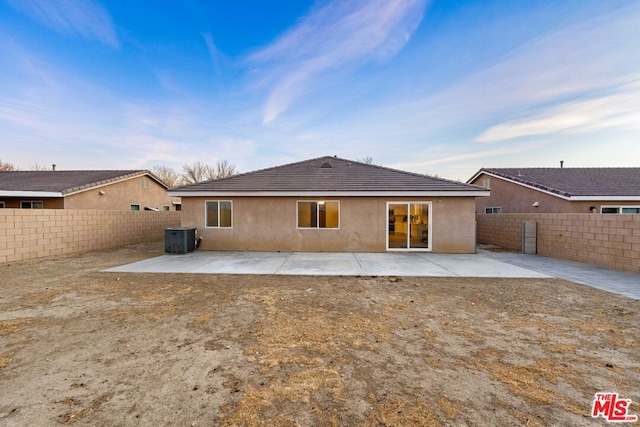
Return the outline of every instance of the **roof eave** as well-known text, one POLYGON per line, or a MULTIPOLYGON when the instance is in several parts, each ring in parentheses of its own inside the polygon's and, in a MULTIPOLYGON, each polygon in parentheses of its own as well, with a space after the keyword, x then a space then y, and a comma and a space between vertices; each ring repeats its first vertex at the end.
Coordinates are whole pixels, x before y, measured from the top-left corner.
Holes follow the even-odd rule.
POLYGON ((561 194, 556 192, 545 190, 541 188, 521 182, 496 174, 486 170, 482 170, 476 174, 470 181, 471 182, 479 176, 483 174, 515 184, 521 186, 543 193, 566 200, 576 200, 570 194, 561 194))
POLYGON ((147 176, 152 179, 167 190, 169 187, 154 176, 154 175, 147 171, 142 170, 140 171, 115 177, 102 181, 90 183, 80 186, 67 189, 63 191, 64 196, 69 196, 88 191, 97 189, 140 177, 147 176))
POLYGON ((174 197, 317 197, 324 197, 328 196, 343 197, 485 197, 490 195, 490 191, 475 190, 465 191, 328 191, 315 190, 313 191, 211 191, 169 191, 168 195, 174 197))
POLYGON ((572 196, 568 198, 571 201, 617 201, 621 202, 626 201, 640 201, 640 195, 636 196, 572 196))
POLYGON ((63 192, 35 191, 16 191, 0 190, 0 197, 13 197, 36 198, 54 198, 63 197, 63 192))

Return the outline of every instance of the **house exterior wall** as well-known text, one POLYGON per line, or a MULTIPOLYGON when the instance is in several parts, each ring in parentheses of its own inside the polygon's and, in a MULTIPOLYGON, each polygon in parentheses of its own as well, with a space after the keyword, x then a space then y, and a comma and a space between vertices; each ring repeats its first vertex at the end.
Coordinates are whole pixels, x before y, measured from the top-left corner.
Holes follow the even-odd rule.
POLYGON ((160 241, 164 236, 165 228, 179 226, 181 212, 135 212, 99 210, 41 209, 0 209, 0 263, 27 260, 53 256, 77 254, 95 250, 110 248, 130 244, 153 241, 160 241))
POLYGON ((475 203, 473 197, 423 198, 339 197, 327 196, 314 198, 300 197, 236 197, 228 198, 182 197, 182 227, 197 227, 199 237, 203 238, 201 249, 206 250, 292 251, 362 252, 384 252, 386 248, 386 234, 388 230, 387 201, 432 201, 432 248, 433 252, 475 253, 475 203), (298 229, 296 222, 296 204, 297 200, 336 200, 340 202, 340 229, 298 229), (206 200, 232 200, 232 228, 205 228, 205 204, 206 200))
POLYGON ((142 211, 146 207, 156 208, 162 210, 162 206, 169 206, 173 212, 175 208, 172 202, 180 199, 179 198, 169 197, 165 188, 152 179, 147 176, 139 176, 137 177, 90 189, 75 194, 69 195, 64 198, 64 209, 93 209, 116 210, 130 210, 130 204, 139 204, 142 211), (101 190, 105 194, 100 194, 101 190))
POLYGON ((570 201, 495 177, 481 173, 471 184, 482 186, 487 178, 489 182, 490 196, 476 198, 476 213, 485 213, 485 207, 500 207, 503 213, 590 213, 590 207, 595 206, 597 212, 599 213, 602 206, 639 206, 640 202, 616 201, 570 201), (539 207, 531 206, 538 201, 539 207))
POLYGON ((43 209, 90 209, 113 210, 130 210, 130 204, 139 204, 142 211, 146 207, 152 207, 161 210, 163 206, 169 206, 170 211, 176 211, 174 201, 179 203, 180 197, 169 197, 166 189, 156 181, 146 176, 139 176, 134 178, 116 182, 69 195, 63 198, 20 197, 8 198, 0 198, 0 202, 4 202, 5 208, 14 209, 21 209, 21 201, 43 201, 43 209))

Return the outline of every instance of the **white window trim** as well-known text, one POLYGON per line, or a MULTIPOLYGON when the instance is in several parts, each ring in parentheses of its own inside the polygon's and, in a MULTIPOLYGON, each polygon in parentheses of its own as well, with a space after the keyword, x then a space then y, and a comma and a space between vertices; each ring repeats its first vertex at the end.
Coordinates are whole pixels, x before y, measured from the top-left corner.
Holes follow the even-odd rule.
POLYGON ((216 199, 218 200, 205 200, 204 207, 204 221, 205 229, 232 229, 234 224, 233 215, 234 210, 233 205, 233 200, 216 199), (220 202, 229 202, 231 205, 231 225, 228 227, 224 227, 220 226, 220 202), (218 207, 217 211, 218 215, 217 221, 218 225, 216 226, 207 226, 207 203, 211 203, 209 202, 214 202, 218 203, 218 207))
POLYGON ((622 209, 625 208, 640 209, 640 205, 602 205, 600 209, 600 213, 603 214, 613 214, 615 213, 604 213, 603 210, 606 209, 617 209, 617 213, 616 211, 615 214, 626 214, 624 215, 633 214, 631 213, 626 213, 622 212, 622 209))
POLYGON ((386 251, 393 252, 432 252, 432 239, 433 235, 432 231, 433 217, 433 202, 429 201, 386 201, 385 220, 385 229, 386 251), (428 228, 428 248, 389 248, 389 228, 388 221, 389 209, 391 204, 425 204, 429 206, 429 213, 427 226, 428 228))
POLYGON ((502 213, 501 208, 502 207, 486 207, 484 213, 487 214, 500 214, 502 213), (490 208, 491 212, 487 212, 490 208), (498 211, 499 212, 495 212, 496 208, 498 211))
POLYGON ((163 205, 162 207, 162 211, 170 211, 170 206, 168 205, 163 205))
POLYGON ((131 203, 130 206, 130 211, 134 211, 134 212, 142 210, 141 209, 141 205, 137 203, 131 203), (133 209, 133 206, 138 206, 138 209, 136 210, 133 209))
POLYGON ((309 199, 303 199, 299 200, 296 200, 296 207, 295 224, 296 230, 340 230, 341 224, 341 207, 340 200, 309 199), (317 205, 316 217, 319 222, 319 211, 320 201, 325 203, 330 202, 338 204, 338 227, 298 227, 299 221, 298 215, 299 213, 299 209, 298 204, 301 202, 315 202, 317 205))

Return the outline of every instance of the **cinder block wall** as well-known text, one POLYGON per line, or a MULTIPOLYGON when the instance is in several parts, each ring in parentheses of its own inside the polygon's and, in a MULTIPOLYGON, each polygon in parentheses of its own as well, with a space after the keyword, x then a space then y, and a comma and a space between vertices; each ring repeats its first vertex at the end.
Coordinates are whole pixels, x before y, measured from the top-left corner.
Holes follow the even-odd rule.
POLYGON ((551 257, 589 263, 611 268, 640 273, 640 215, 614 214, 585 214, 477 214, 477 242, 494 244, 509 249, 521 251, 521 225, 523 221, 536 221, 538 225, 537 248, 538 254, 551 257))
POLYGON ((162 240, 165 228, 180 226, 181 216, 180 212, 81 210, 41 209, 36 210, 18 209, 0 209, 0 263, 39 258, 58 255, 68 255, 148 241, 162 240))

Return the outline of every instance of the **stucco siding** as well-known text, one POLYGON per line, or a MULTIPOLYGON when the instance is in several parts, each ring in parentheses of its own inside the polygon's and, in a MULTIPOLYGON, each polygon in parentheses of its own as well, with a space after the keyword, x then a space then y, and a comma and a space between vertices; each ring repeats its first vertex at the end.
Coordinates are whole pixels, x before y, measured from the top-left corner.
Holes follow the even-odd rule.
POLYGON ((475 252, 475 226, 474 201, 472 197, 447 198, 401 199, 370 197, 335 197, 327 196, 323 198, 265 197, 246 197, 222 198, 218 200, 231 200, 233 204, 232 228, 205 228, 205 201, 218 199, 201 197, 183 197, 182 225, 186 227, 197 227, 199 236, 203 238, 201 249, 206 250, 294 251, 381 252, 386 251, 386 235, 388 228, 387 201, 432 201, 432 244, 434 252, 471 253, 475 252), (340 202, 340 225, 338 229, 298 229, 296 222, 296 200, 336 200, 340 202))
POLYGON ((448 253, 475 253, 476 243, 476 219, 474 211, 475 206, 475 202, 474 198, 468 197, 459 197, 457 198, 445 198, 435 199, 433 205, 433 222, 432 226, 433 240, 433 252, 448 253))
POLYGON ((148 177, 138 177, 99 187, 94 188, 75 194, 69 195, 65 197, 64 208, 70 209, 130 210, 130 204, 139 204, 142 211, 145 207, 156 208, 162 210, 162 206, 169 206, 171 211, 176 209, 173 207, 172 200, 178 200, 168 196, 166 189, 153 180, 148 177))

